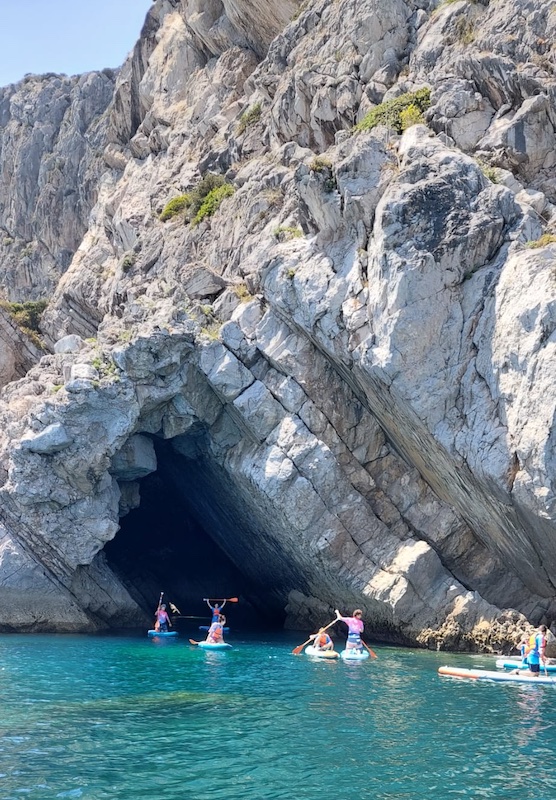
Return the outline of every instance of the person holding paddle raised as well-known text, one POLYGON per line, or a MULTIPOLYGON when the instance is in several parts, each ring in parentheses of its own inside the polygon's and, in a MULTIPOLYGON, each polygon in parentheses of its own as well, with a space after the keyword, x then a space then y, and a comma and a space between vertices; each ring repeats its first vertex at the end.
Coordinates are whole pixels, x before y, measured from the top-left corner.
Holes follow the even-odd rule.
POLYGON ((167 612, 165 604, 161 604, 157 609, 155 617, 155 630, 159 632, 167 632, 169 625, 171 628, 172 624, 167 612))
POLYGON ((346 650, 356 649, 362 651, 363 649, 363 644, 361 639, 361 635, 364 629, 364 624, 362 618, 362 613, 361 609, 355 609, 351 617, 343 617, 337 609, 335 610, 337 621, 343 621, 348 627, 348 636, 346 644, 346 650))
POLYGON ((212 613, 212 618, 211 623, 217 622, 227 601, 225 599, 219 604, 215 602, 215 606, 212 606, 208 598, 204 598, 204 599, 212 613))

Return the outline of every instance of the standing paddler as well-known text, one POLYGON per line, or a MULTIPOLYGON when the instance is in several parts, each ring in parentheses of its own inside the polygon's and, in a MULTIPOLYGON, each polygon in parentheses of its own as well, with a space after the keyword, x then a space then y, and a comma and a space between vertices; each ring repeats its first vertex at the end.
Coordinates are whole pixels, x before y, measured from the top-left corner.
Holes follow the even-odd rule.
POLYGON ((363 651, 363 644, 361 639, 361 635, 364 629, 364 624, 362 618, 362 613, 361 609, 355 609, 351 617, 343 617, 336 608, 335 612, 338 621, 342 621, 348 626, 348 635, 346 645, 346 650, 352 650, 363 651))
POLYGON ((157 608, 155 612, 155 620, 154 629, 158 632, 167 632, 169 625, 171 628, 172 624, 170 618, 166 610, 166 605, 162 603, 164 592, 161 592, 159 599, 157 608))
POLYGON ((212 613, 212 617, 211 624, 217 622, 218 622, 219 618, 226 603, 226 598, 219 603, 215 602, 215 606, 212 606, 209 598, 203 598, 207 604, 212 613))

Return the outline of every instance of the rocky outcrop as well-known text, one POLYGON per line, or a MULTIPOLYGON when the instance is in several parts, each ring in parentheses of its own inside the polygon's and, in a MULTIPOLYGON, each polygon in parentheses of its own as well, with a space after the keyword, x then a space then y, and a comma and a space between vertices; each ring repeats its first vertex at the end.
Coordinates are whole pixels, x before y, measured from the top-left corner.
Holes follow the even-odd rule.
POLYGON ((44 349, 38 336, 32 337, 29 332, 25 332, 17 325, 9 311, 0 305, 0 387, 12 381, 23 377, 33 365, 37 363, 44 353, 44 349))
MULTIPOLYGON (((86 232, 43 317, 43 333, 55 352, 4 391, 0 408, 3 546, 0 577, 19 571, 10 591, 21 609, 15 628, 89 629, 144 622, 147 598, 162 575, 171 576, 175 597, 188 605, 200 589, 171 570, 205 540, 213 560, 256 610, 291 627, 312 626, 336 607, 362 606, 371 634, 386 640, 436 647, 486 649, 509 647, 522 626, 555 618, 553 315, 556 287, 553 278, 553 76, 540 63, 539 26, 552 30, 554 18, 543 2, 532 3, 523 40, 509 47, 519 4, 397 2, 390 4, 319 1, 296 11, 290 3, 262 4, 256 23, 250 1, 160 0, 154 4, 136 49, 120 74, 112 105, 104 174, 86 232), (352 126, 379 104, 428 86, 432 102, 423 117, 414 105, 410 125, 386 115, 387 125, 354 132, 352 126), (200 178, 210 172, 221 175, 230 188, 202 200, 200 178), (157 501, 164 525, 150 532, 140 520, 141 511, 156 526, 157 501), (33 608, 48 597, 40 618, 33 608), (133 556, 143 546, 150 559, 133 556)), ((211 565, 199 561, 194 572, 208 581, 211 565)))
POLYGON ((103 116, 112 97, 115 77, 111 70, 76 77, 28 75, 21 83, 0 89, 0 244, 0 272, 3 299, 18 301, 50 297, 62 273, 67 269, 85 233, 89 214, 97 198, 99 177, 104 166, 101 156, 106 140, 106 123, 103 116))

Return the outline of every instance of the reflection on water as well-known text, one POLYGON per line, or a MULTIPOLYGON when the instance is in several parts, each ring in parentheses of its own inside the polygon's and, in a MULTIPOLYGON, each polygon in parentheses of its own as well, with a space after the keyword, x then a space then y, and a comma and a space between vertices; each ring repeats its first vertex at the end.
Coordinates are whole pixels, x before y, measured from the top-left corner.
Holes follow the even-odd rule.
POLYGON ((233 651, 204 652, 178 640, 161 644, 139 638, 0 636, 0 800, 46 800, 65 797, 89 800, 339 800, 353 796, 385 800, 443 800, 447 798, 511 800, 555 800, 556 778, 552 764, 556 733, 553 721, 554 687, 466 683, 438 677, 436 668, 443 663, 492 667, 492 660, 374 646, 380 659, 353 664, 316 660, 290 654, 298 639, 280 634, 263 642, 235 639, 233 651))

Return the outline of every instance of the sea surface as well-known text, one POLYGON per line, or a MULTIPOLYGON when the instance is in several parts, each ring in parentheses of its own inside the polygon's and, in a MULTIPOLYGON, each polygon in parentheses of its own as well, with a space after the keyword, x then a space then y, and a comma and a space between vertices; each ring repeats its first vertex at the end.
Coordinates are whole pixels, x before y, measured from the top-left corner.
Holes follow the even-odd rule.
POLYGON ((176 640, 150 640, 145 636, 0 635, 0 800, 49 800, 56 797, 95 800, 345 800, 365 798, 376 800, 494 800, 556 800, 556 687, 550 686, 508 685, 467 682, 440 677, 436 669, 443 664, 494 667, 494 659, 373 646, 379 659, 354 664, 320 662, 290 652, 304 637, 290 634, 243 634, 232 631, 228 638, 235 648, 225 652, 205 652, 188 644, 187 633, 176 640))

